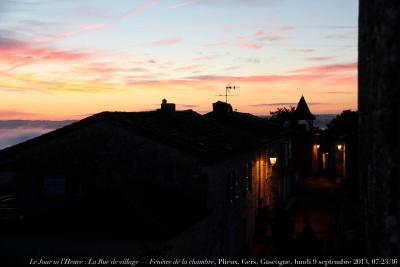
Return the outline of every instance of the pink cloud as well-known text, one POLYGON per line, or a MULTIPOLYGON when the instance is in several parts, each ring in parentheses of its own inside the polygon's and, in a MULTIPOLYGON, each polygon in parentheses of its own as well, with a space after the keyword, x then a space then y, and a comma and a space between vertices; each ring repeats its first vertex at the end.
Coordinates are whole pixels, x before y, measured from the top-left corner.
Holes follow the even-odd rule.
POLYGON ((52 35, 42 37, 32 40, 37 43, 44 43, 56 41, 68 38, 77 35, 98 31, 110 28, 117 22, 127 17, 132 17, 137 15, 149 8, 150 8, 160 2, 160 0, 148 0, 141 4, 135 7, 135 8, 116 18, 116 21, 109 23, 105 23, 89 25, 85 25, 81 26, 74 30, 52 35))
POLYGON ((191 71, 196 70, 202 67, 204 65, 198 64, 196 65, 185 66, 183 67, 177 68, 174 70, 180 72, 191 71))
POLYGON ((267 32, 263 30, 259 30, 254 33, 253 35, 257 40, 264 41, 281 41, 285 39, 285 33, 295 30, 295 27, 291 26, 284 26, 286 27, 281 27, 270 32, 267 32))
POLYGON ((328 61, 334 59, 334 57, 309 57, 305 59, 308 59, 306 60, 315 61, 328 61))
POLYGON ((316 49, 308 48, 302 48, 298 49, 293 49, 291 50, 297 52, 301 52, 308 53, 316 51, 314 50, 316 49))
POLYGON ((207 60, 212 60, 220 57, 222 56, 218 54, 215 54, 211 55, 202 55, 194 58, 192 59, 198 61, 207 60))
POLYGON ((322 74, 335 72, 339 72, 356 71, 357 69, 357 63, 351 63, 347 64, 337 64, 320 66, 297 69, 289 72, 294 73, 303 73, 322 74))
POLYGON ((228 45, 229 43, 229 41, 220 41, 222 42, 211 43, 205 44, 202 46, 207 48, 209 47, 213 48, 224 47, 228 45))
MULTIPOLYGON (((310 82, 322 80, 330 80, 338 78, 340 81, 340 77, 328 77, 322 74, 304 75, 300 74, 290 75, 267 75, 245 76, 231 76, 209 75, 205 75, 189 76, 182 79, 166 80, 158 80, 146 81, 147 84, 169 85, 180 84, 190 85, 195 85, 200 82, 223 82, 225 83, 231 81, 247 83, 261 83, 300 82, 310 82)), ((346 79, 345 82, 353 81, 357 78, 355 77, 349 77, 349 80, 346 79)), ((138 80, 137 83, 141 83, 138 80)))
POLYGON ((168 46, 176 44, 180 42, 181 42, 182 39, 180 38, 165 38, 167 39, 162 39, 154 42, 152 43, 151 44, 151 45, 160 46, 168 46))
POLYGON ((56 41, 64 39, 75 35, 93 32, 102 30, 111 27, 111 24, 104 23, 104 24, 83 25, 75 30, 61 33, 53 35, 46 36, 34 39, 33 42, 40 43, 44 43, 56 41))
POLYGON ((184 1, 178 4, 174 5, 168 8, 172 9, 176 9, 184 7, 190 5, 194 4, 203 0, 186 0, 188 1, 184 1))
POLYGON ((72 62, 91 57, 92 54, 82 52, 72 51, 66 51, 58 50, 51 48, 36 48, 32 47, 27 43, 19 41, 9 39, 4 43, 4 37, 0 43, 0 62, 5 64, 10 65, 9 68, 2 71, 3 73, 11 70, 43 60, 57 62, 72 62))
POLYGON ((254 33, 255 38, 256 37, 260 37, 258 38, 262 37, 260 38, 267 36, 268 35, 265 31, 261 30, 258 30, 258 31, 254 33))
POLYGON ((88 53, 69 51, 65 51, 57 50, 50 48, 42 48, 18 47, 13 48, 0 48, 0 62, 15 63, 19 64, 28 61, 42 60, 61 61, 74 61, 89 57, 90 55, 88 53))
POLYGON ((109 66, 108 64, 91 64, 90 66, 84 67, 79 68, 78 70, 83 73, 92 73, 97 74, 95 73, 103 74, 112 73, 123 72, 127 73, 134 72, 147 73, 150 71, 144 68, 126 68, 109 66))
POLYGON ((148 0, 141 4, 136 7, 130 11, 125 14, 124 16, 130 17, 135 16, 147 9, 152 7, 160 2, 160 0, 148 0))
POLYGON ((237 40, 238 46, 243 49, 258 50, 262 48, 263 46, 261 44, 257 43, 253 43, 246 41, 246 39, 242 37, 239 37, 237 40))

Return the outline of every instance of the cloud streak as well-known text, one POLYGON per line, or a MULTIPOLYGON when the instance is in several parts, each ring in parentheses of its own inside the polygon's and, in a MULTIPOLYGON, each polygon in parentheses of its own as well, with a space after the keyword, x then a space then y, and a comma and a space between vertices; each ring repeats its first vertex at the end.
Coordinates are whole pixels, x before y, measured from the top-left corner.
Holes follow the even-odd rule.
MULTIPOLYGON (((268 106, 273 107, 277 107, 292 106, 296 107, 297 106, 297 102, 277 102, 273 103, 268 103, 256 104, 250 105, 248 106, 255 107, 264 107, 268 106)), ((324 103, 312 102, 308 102, 306 103, 310 106, 315 105, 321 105, 324 103)))
POLYGON ((204 65, 198 64, 194 65, 192 65, 176 68, 175 71, 180 72, 192 71, 197 70, 203 66, 204 65))
POLYGON ((145 1, 137 6, 136 7, 125 14, 124 15, 123 17, 131 17, 139 15, 141 13, 147 9, 151 8, 152 7, 160 2, 160 0, 147 0, 149 1, 145 1))
POLYGON ((191 5, 195 4, 203 0, 189 0, 187 1, 183 1, 180 3, 169 7, 169 9, 177 9, 185 7, 191 5))
POLYGON ((290 71, 292 73, 309 73, 318 74, 331 73, 340 72, 357 71, 357 63, 349 63, 347 64, 337 64, 327 65, 312 67, 303 68, 290 71))
POLYGON ((174 37, 176 38, 167 38, 163 39, 150 43, 149 44, 149 45, 160 46, 169 46, 177 44, 183 40, 180 38, 174 37))
POLYGON ((254 50, 258 50, 262 48, 263 46, 263 45, 259 43, 251 42, 247 41, 244 37, 240 37, 237 39, 237 43, 240 48, 245 49, 254 50))
POLYGON ((33 39, 33 42, 38 43, 47 43, 56 41, 68 38, 77 35, 94 32, 106 29, 112 26, 110 25, 112 24, 104 23, 102 24, 84 25, 74 30, 61 33, 57 34, 40 37, 33 39))
POLYGON ((40 37, 33 40, 34 42, 39 43, 45 43, 57 41, 61 40, 78 35, 96 32, 110 28, 123 19, 136 16, 148 9, 152 7, 160 2, 160 0, 148 0, 143 2, 131 10, 123 14, 118 17, 112 22, 102 23, 87 25, 83 25, 73 30, 64 32, 57 34, 40 37))
POLYGON ((263 41, 271 41, 269 42, 278 41, 282 41, 286 39, 285 34, 287 33, 295 30, 295 27, 293 26, 284 26, 286 27, 281 27, 272 31, 268 32, 263 30, 259 30, 254 33, 253 36, 256 40, 263 41))
POLYGON ((43 61, 56 62, 60 63, 80 61, 80 60, 89 58, 93 55, 87 53, 75 51, 66 51, 43 47, 44 48, 36 48, 32 47, 29 43, 25 43, 17 40, 7 39, 0 36, 0 63, 8 65, 7 69, 0 70, 0 73, 5 73, 23 66, 32 64, 36 62, 43 61))
POLYGON ((328 57, 324 56, 326 57, 310 57, 306 58, 307 60, 312 61, 328 61, 333 59, 336 57, 328 57))

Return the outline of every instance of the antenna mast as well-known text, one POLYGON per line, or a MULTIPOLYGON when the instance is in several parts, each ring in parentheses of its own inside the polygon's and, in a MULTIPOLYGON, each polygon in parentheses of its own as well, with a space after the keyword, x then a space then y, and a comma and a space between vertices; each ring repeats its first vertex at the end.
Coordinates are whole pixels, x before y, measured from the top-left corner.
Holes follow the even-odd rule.
POLYGON ((227 101, 225 101, 228 105, 228 96, 230 92, 231 89, 237 89, 240 87, 236 86, 232 86, 231 83, 229 83, 226 85, 225 100, 227 101))

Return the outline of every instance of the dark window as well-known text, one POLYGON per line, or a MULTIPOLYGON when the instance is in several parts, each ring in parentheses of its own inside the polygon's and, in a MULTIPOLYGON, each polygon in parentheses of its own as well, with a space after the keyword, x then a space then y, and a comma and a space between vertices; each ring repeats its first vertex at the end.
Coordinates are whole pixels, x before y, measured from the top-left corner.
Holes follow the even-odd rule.
POLYGON ((252 192, 253 173, 252 170, 252 162, 248 162, 246 165, 246 175, 247 185, 246 189, 251 192, 252 192))
POLYGON ((232 172, 229 172, 228 175, 228 188, 227 186, 228 192, 227 190, 228 194, 228 203, 231 205, 233 202, 233 188, 234 180, 233 182, 232 172))
POLYGON ((241 175, 242 178, 241 181, 241 189, 243 196, 246 196, 247 192, 248 190, 249 192, 249 185, 247 171, 247 164, 242 168, 240 176, 241 175))
POLYGON ((231 175, 233 180, 233 194, 234 200, 237 200, 239 197, 239 184, 237 172, 234 170, 233 170, 231 175))
POLYGON ((49 196, 61 196, 65 194, 65 178, 61 177, 45 177, 44 180, 44 193, 49 196))

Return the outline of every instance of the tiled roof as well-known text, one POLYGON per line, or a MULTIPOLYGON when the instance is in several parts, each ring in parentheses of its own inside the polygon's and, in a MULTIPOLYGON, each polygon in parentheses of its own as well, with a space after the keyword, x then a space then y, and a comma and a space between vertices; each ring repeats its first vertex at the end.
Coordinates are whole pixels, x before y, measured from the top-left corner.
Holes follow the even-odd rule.
POLYGON ((211 119, 211 115, 203 116, 191 110, 186 111, 166 112, 159 111, 139 112, 105 112, 99 113, 67 126, 43 135, 28 141, 0 151, 0 159, 28 148, 56 138, 61 138, 66 134, 70 132, 76 131, 98 122, 109 123, 120 127, 153 140, 188 152, 203 159, 210 160, 215 160, 234 153, 252 149, 262 145, 267 136, 265 132, 276 133, 276 129, 270 128, 262 119, 252 115, 244 113, 233 112, 230 117, 229 123, 222 123, 217 120, 211 119))
POLYGON ((248 113, 234 112, 219 113, 217 112, 210 112, 204 115, 204 117, 215 122, 224 127, 229 128, 235 129, 236 132, 245 132, 252 135, 256 136, 262 140, 267 141, 273 139, 279 135, 283 131, 282 127, 278 124, 270 122, 267 120, 253 115, 248 113))

